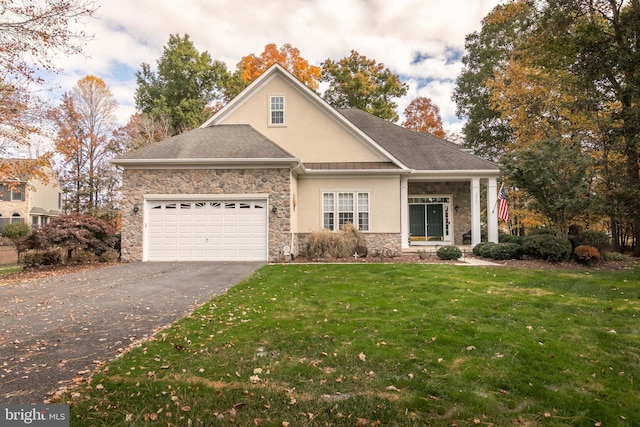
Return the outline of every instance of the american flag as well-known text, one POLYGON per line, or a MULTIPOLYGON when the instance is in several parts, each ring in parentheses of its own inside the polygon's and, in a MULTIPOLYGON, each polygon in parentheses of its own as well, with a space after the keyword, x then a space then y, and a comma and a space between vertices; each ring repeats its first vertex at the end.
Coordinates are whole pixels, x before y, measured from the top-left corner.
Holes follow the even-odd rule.
POLYGON ((503 183, 498 194, 499 207, 498 214, 499 218, 508 223, 509 218, 509 214, 507 202, 506 192, 503 183))

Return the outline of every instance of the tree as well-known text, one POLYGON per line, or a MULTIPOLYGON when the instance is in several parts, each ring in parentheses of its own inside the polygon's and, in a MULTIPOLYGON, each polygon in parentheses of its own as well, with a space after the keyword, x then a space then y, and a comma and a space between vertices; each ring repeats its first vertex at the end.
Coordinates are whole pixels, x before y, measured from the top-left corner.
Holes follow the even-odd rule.
MULTIPOLYGON (((612 231, 615 235, 621 216, 626 215, 630 219, 634 237, 634 256, 640 256, 640 46, 640 0, 547 0, 547 7, 542 10, 542 23, 539 34, 545 35, 542 45, 551 53, 555 53, 551 40, 565 48, 560 53, 552 56, 552 69, 567 68, 577 78, 574 88, 583 94, 580 108, 589 113, 601 126, 603 133, 602 141, 603 162, 605 166, 618 155, 623 164, 623 173, 614 177, 606 185, 611 191, 607 196, 610 202, 608 206, 614 207, 616 203, 621 203, 622 210, 610 209, 612 231)), ((612 169, 603 169, 603 174, 608 174, 612 169)))
POLYGON ((411 130, 429 133, 444 139, 446 135, 442 125, 439 108, 427 97, 417 97, 409 103, 404 112, 406 118, 402 125, 404 127, 411 130))
POLYGON ((206 120, 210 112, 209 108, 214 101, 223 98, 223 91, 231 78, 225 64, 220 61, 213 61, 208 52, 199 53, 187 35, 182 36, 171 34, 168 43, 164 48, 163 54, 157 61, 157 71, 152 71, 150 64, 142 63, 140 71, 136 73, 137 87, 135 95, 136 108, 141 112, 148 114, 153 118, 170 116, 173 135, 195 128, 206 120))
POLYGON ((322 63, 322 81, 329 83, 329 87, 324 94, 324 98, 333 106, 337 108, 356 108, 391 121, 397 121, 399 117, 396 111, 397 105, 394 99, 404 96, 408 90, 408 85, 400 81, 399 77, 393 73, 381 63, 379 64, 374 60, 360 55, 353 49, 350 55, 336 62, 328 59, 322 63))
MULTIPOLYGON (((0 115, 2 122, 0 129, 0 156, 14 155, 23 148, 29 148, 30 140, 41 138, 40 113, 43 109, 41 101, 31 88, 44 85, 43 79, 37 76, 38 70, 57 71, 51 60, 56 53, 72 54, 81 52, 84 41, 89 39, 84 32, 70 25, 94 14, 96 7, 92 0, 69 1, 65 0, 21 0, 17 1, 0 0, 0 115)), ((48 159, 42 158, 30 173, 35 174, 41 179, 46 179, 46 174, 41 172, 41 166, 48 164, 48 159)), ((8 170, 0 168, 0 177, 14 176, 24 171, 8 170)))
POLYGON ((96 76, 89 75, 82 78, 70 92, 64 94, 60 105, 49 113, 57 131, 55 143, 58 153, 62 156, 61 169, 62 185, 70 203, 65 209, 77 212, 94 212, 98 209, 113 204, 111 200, 103 200, 104 193, 111 176, 111 167, 106 160, 114 153, 114 147, 110 144, 115 126, 115 111, 118 105, 105 82, 96 76))
POLYGON ((79 213, 73 213, 57 216, 44 226, 34 229, 23 243, 24 249, 47 250, 57 247, 67 250, 67 262, 71 259, 74 251, 88 250, 98 256, 109 250, 113 250, 117 242, 114 228, 106 221, 96 217, 79 213))
POLYGON ((258 56, 251 54, 243 57, 237 65, 238 69, 243 81, 248 84, 260 75, 275 63, 278 63, 294 75, 300 81, 313 90, 317 90, 321 74, 321 68, 317 66, 309 65, 308 61, 300 56, 300 51, 289 44, 284 44, 279 50, 276 45, 272 43, 265 46, 264 51, 258 56))
POLYGON ((520 0, 497 6, 483 19, 481 30, 468 35, 465 40, 466 52, 462 59, 464 68, 456 81, 456 87, 452 98, 457 103, 457 116, 465 121, 463 131, 466 146, 474 150, 476 154, 496 162, 512 141, 512 130, 492 104, 492 89, 488 84, 498 78, 498 74, 509 61, 514 50, 529 33, 536 17, 536 11, 530 1, 520 0))
POLYGON ((531 199, 530 208, 542 214, 547 218, 554 229, 558 237, 567 238, 569 227, 576 218, 583 214, 588 207, 592 178, 589 172, 592 160, 589 156, 585 155, 578 144, 567 144, 557 139, 550 139, 535 143, 530 147, 512 151, 503 157, 503 174, 531 199))
POLYGON ((126 125, 118 129, 114 134, 114 142, 118 144, 118 152, 132 151, 165 139, 172 135, 171 121, 168 115, 161 115, 154 117, 146 113, 134 113, 126 125))

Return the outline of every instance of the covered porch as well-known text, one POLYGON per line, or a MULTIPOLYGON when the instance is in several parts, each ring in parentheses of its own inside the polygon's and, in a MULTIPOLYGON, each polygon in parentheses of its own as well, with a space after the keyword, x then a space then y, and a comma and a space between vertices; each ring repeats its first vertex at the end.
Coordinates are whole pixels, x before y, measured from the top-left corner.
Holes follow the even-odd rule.
POLYGON ((486 219, 487 241, 498 242, 497 176, 488 176, 484 174, 461 176, 457 174, 445 174, 401 177, 401 240, 403 252, 412 248, 417 249, 447 245, 466 246, 472 247, 482 241, 482 218, 483 204, 486 211, 486 219), (483 197, 483 186, 485 190, 486 197, 483 197))

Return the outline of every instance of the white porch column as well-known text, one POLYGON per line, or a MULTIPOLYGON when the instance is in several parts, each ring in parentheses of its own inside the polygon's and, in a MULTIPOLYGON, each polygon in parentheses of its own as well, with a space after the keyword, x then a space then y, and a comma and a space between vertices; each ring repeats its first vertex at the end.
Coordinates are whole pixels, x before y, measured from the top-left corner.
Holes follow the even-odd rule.
POLYGON ((480 178, 472 178, 471 193, 471 227, 472 239, 471 243, 473 247, 474 246, 481 242, 481 207, 480 184, 480 178))
POLYGON ((488 178, 487 195, 487 211, 488 233, 488 241, 491 242, 498 243, 498 220, 497 197, 497 178, 488 178))
POLYGON ((408 203, 408 177, 403 176, 401 179, 400 209, 401 231, 401 248, 409 248, 409 226, 408 203))

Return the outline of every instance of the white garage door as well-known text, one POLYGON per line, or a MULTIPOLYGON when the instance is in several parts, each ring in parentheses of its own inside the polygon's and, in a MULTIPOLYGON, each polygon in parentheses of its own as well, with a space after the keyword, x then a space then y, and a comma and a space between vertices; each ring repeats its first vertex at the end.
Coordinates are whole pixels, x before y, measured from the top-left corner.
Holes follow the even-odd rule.
POLYGON ((267 200, 245 200, 239 201, 219 200, 184 201, 168 200, 165 201, 147 201, 146 208, 147 215, 146 244, 147 253, 145 259, 151 261, 267 261, 267 200))

